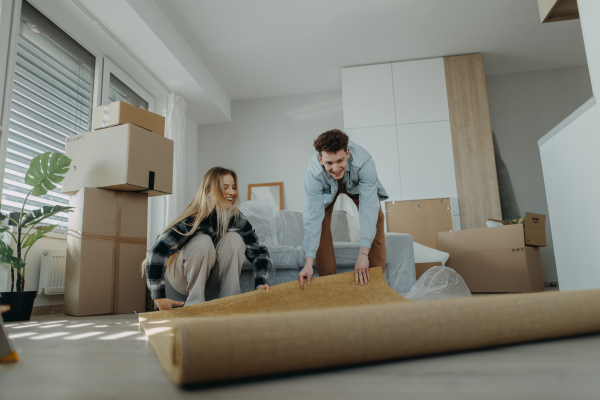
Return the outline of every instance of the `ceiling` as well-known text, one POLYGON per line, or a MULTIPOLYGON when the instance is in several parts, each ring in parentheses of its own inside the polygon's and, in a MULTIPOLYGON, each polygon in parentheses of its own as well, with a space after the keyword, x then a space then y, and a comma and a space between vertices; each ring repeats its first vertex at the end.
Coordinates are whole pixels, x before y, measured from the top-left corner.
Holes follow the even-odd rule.
POLYGON ((344 67, 479 52, 483 53, 487 75, 582 65, 587 63, 579 20, 541 24, 536 0, 155 0, 159 7, 230 98, 234 100, 341 90, 340 68, 344 67))

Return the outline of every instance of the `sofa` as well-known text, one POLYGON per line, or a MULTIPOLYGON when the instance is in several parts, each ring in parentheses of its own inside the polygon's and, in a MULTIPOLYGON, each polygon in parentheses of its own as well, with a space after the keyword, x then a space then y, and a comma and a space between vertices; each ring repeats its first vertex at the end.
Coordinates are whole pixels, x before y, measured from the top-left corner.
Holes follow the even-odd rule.
MULTIPOLYGON (((300 271, 304 265, 305 257, 302 248, 302 242, 304 238, 303 219, 303 213, 298 211, 278 210, 272 202, 252 200, 241 204, 240 209, 253 226, 261 242, 268 247, 273 264, 268 283, 273 285, 296 280, 300 271)), ((408 293, 415 283, 415 262, 413 241, 411 235, 396 233, 385 233, 387 253, 385 273, 386 282, 399 293, 408 293)), ((360 247, 358 242, 351 241, 351 237, 356 236, 351 234, 352 229, 356 230, 357 222, 352 220, 345 211, 334 211, 332 218, 332 233, 337 264, 338 273, 353 271, 360 247)), ((240 280, 242 292, 246 292, 254 289, 254 282, 250 263, 245 263, 240 280)), ((313 276, 319 276, 316 268, 313 276)))

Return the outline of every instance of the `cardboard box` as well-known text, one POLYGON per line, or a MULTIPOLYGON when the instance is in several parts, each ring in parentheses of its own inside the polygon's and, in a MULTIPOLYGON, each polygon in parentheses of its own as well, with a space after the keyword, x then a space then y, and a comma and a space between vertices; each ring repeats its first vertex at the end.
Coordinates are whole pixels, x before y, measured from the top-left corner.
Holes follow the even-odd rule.
POLYGON ((133 124, 153 132, 164 137, 165 123, 165 117, 121 101, 117 101, 109 104, 97 107, 93 110, 92 125, 92 130, 99 130, 119 125, 129 124, 133 124))
POLYGON ((69 137, 66 142, 65 154, 73 160, 62 184, 63 193, 74 194, 85 187, 89 187, 146 193, 150 196, 158 196, 172 193, 173 167, 173 153, 174 145, 173 141, 132 124, 126 124, 102 130, 69 137))
POLYGON ((453 269, 462 276, 471 292, 478 293, 489 293, 500 292, 505 293, 540 292, 544 290, 540 251, 537 247, 526 246, 522 225, 507 225, 496 227, 465 230, 439 233, 440 250, 451 254, 446 266, 453 269))
POLYGON ((519 225, 523 226, 523 232, 525 240, 525 244, 528 246, 541 247, 547 247, 545 229, 545 224, 546 216, 541 214, 537 214, 526 212, 525 217, 517 220, 503 221, 499 220, 489 219, 490 221, 499 222, 505 225, 519 225))
POLYGON ((141 274, 141 264, 146 255, 147 216, 148 198, 147 194, 114 191, 94 188, 85 188, 71 198, 70 203, 75 209, 69 214, 65 284, 65 313, 76 316, 120 313, 143 312, 145 308, 146 281, 141 274))

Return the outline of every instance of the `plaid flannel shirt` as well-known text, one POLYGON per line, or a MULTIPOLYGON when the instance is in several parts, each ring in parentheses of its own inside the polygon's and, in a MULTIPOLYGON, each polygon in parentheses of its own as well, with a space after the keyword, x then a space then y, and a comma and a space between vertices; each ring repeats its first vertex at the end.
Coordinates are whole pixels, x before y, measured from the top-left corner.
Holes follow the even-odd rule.
MULTIPOLYGON (((189 232, 194 222, 194 218, 190 217, 180 222, 159 237, 157 241, 152 247, 146 259, 145 270, 148 286, 152 299, 165 298, 165 280, 166 262, 168 258, 181 249, 196 235, 205 234, 211 237, 216 249, 218 241, 216 228, 217 224, 216 211, 201 222, 194 234, 187 236, 180 234, 189 232)), ((266 284, 272 265, 267 247, 261 244, 252 226, 240 211, 237 216, 231 219, 228 227, 227 232, 235 232, 239 234, 246 246, 245 256, 251 264, 255 278, 255 287, 262 284, 266 284)))

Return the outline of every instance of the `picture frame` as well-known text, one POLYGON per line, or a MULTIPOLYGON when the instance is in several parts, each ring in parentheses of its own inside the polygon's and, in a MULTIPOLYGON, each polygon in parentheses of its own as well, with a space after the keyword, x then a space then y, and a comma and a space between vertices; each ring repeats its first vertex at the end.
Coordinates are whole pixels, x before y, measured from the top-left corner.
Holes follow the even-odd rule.
POLYGON ((248 184, 248 200, 265 200, 274 202, 278 206, 279 210, 283 210, 283 182, 274 182, 270 183, 248 184))

